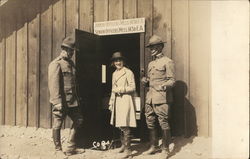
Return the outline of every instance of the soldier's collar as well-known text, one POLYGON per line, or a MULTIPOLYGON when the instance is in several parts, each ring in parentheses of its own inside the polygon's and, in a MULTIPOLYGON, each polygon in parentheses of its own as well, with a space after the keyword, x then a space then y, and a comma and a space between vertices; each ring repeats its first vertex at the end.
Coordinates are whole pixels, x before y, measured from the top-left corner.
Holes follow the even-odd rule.
POLYGON ((159 59, 163 57, 164 56, 163 53, 159 53, 161 54, 156 55, 156 59, 159 59))
POLYGON ((72 60, 62 55, 60 55, 60 58, 66 61, 70 61, 72 60))

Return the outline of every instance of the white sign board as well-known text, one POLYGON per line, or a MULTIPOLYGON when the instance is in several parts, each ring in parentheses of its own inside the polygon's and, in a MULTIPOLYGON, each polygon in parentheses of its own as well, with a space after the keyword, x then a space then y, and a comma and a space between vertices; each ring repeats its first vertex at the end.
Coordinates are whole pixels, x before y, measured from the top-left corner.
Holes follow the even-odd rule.
POLYGON ((136 33, 145 32, 145 18, 136 18, 134 19, 127 19, 111 21, 98 22, 94 22, 94 34, 101 35, 108 35, 119 34, 123 34, 136 33))

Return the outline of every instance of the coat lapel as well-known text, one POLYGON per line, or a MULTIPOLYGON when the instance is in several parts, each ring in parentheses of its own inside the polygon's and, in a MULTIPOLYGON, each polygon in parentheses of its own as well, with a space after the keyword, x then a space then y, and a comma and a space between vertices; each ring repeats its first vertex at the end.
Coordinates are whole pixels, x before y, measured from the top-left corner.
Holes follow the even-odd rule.
POLYGON ((125 68, 124 68, 120 71, 123 71, 119 74, 118 75, 116 78, 114 83, 116 84, 121 78, 122 77, 126 74, 125 68))

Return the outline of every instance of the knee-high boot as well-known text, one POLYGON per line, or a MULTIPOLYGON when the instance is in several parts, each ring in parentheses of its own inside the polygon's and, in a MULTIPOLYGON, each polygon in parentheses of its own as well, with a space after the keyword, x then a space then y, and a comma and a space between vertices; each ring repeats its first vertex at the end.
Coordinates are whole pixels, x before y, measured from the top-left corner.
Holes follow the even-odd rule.
POLYGON ((57 151, 61 151, 62 150, 61 141, 60 129, 53 129, 52 132, 52 136, 54 143, 56 152, 57 151))
POLYGON ((121 131, 120 136, 121 144, 122 144, 118 151, 118 153, 120 153, 124 152, 125 148, 124 139, 124 135, 123 131, 121 131))
POLYGON ((69 156, 75 154, 76 152, 75 153, 76 147, 76 140, 75 142, 76 134, 76 130, 73 128, 71 128, 69 134, 69 136, 67 144, 67 148, 65 152, 66 155, 69 156))
POLYGON ((123 158, 127 158, 131 157, 132 154, 131 149, 131 143, 130 132, 130 128, 128 127, 124 129, 124 150, 125 156, 123 156, 123 158))
POLYGON ((149 129, 150 144, 150 146, 149 150, 148 150, 142 154, 146 155, 150 155, 153 154, 157 152, 157 147, 156 149, 158 141, 157 138, 157 133, 156 129, 149 129))
POLYGON ((171 137, 170 130, 168 129, 163 129, 162 132, 162 154, 166 156, 167 158, 169 155, 169 145, 171 141, 171 137))

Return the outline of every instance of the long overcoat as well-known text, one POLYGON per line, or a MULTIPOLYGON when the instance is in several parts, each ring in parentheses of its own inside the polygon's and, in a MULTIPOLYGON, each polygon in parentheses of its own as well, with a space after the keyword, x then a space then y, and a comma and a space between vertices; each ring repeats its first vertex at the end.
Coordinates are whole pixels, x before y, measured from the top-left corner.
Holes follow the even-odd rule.
POLYGON ((112 78, 112 88, 111 97, 109 103, 112 107, 112 111, 110 123, 115 126, 118 127, 136 127, 135 108, 134 99, 133 101, 133 96, 135 92, 135 83, 134 76, 133 72, 129 69, 125 67, 124 66, 121 70, 117 70, 113 73, 112 78))

